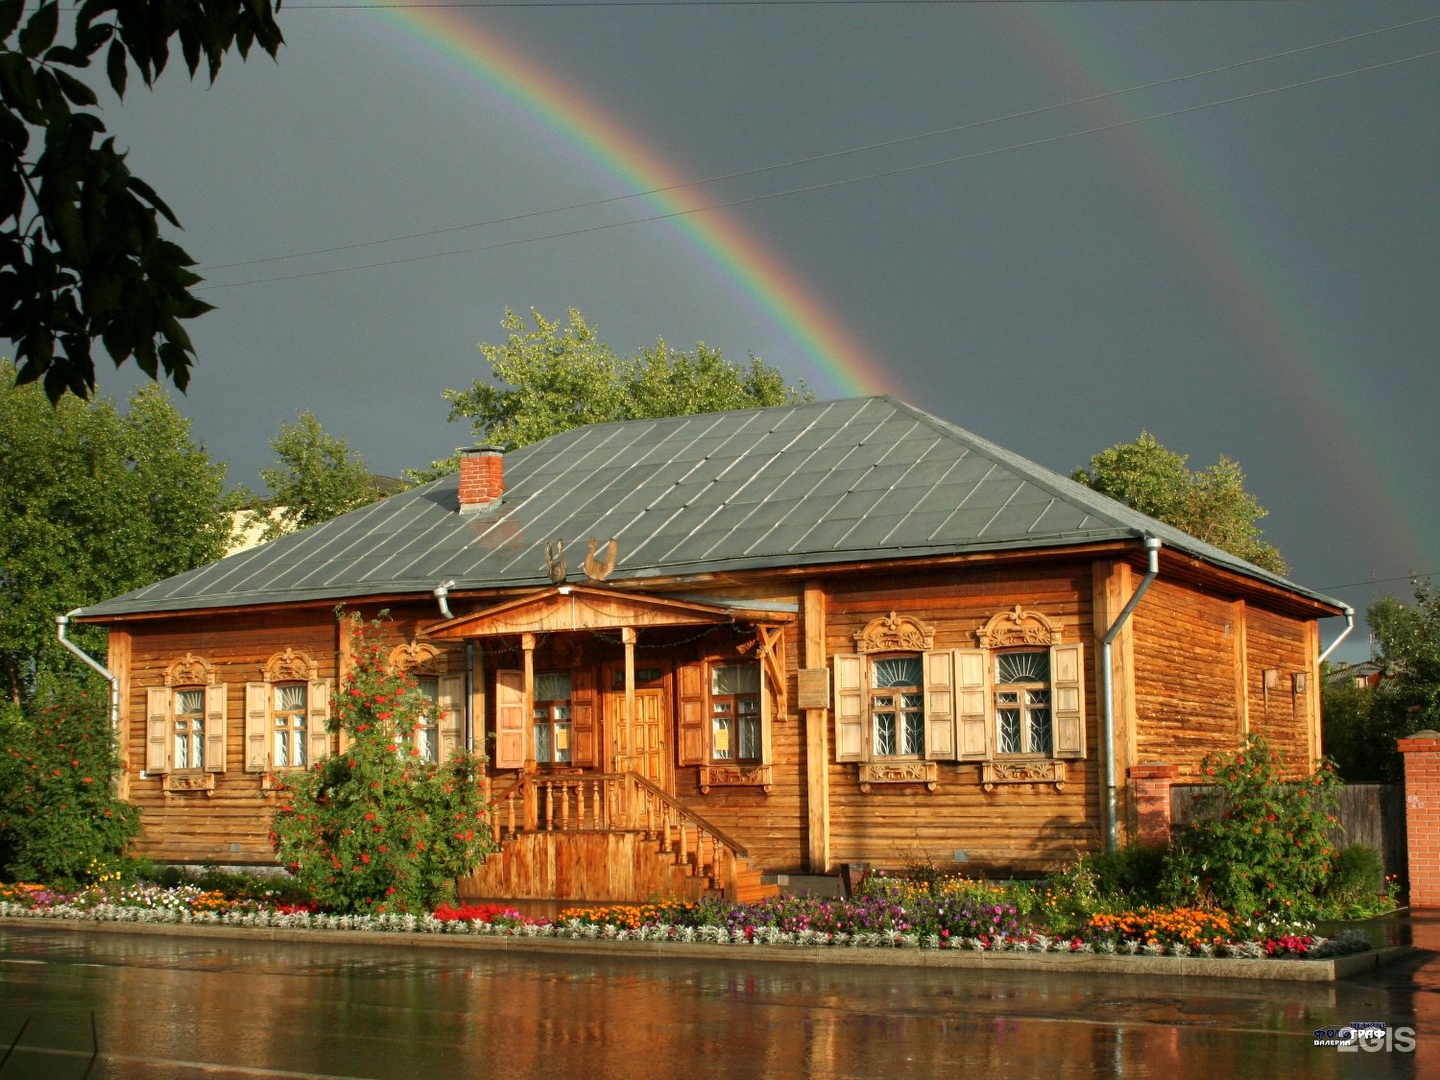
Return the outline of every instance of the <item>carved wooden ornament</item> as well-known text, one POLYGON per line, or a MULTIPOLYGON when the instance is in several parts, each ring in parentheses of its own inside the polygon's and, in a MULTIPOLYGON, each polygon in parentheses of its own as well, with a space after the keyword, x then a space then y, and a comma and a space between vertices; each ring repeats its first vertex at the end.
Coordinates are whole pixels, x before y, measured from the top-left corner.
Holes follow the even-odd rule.
POLYGON ((215 677, 210 663, 202 658, 188 652, 185 656, 174 661, 165 671, 164 682, 165 687, 204 685, 214 685, 215 677))
POLYGON ((274 654, 265 665, 263 671, 264 679, 269 682, 308 681, 316 678, 317 664, 307 655, 287 647, 283 652, 274 654))
POLYGON ((892 611, 889 615, 875 619, 854 635, 856 651, 862 654, 892 651, 925 651, 933 648, 934 628, 909 616, 901 616, 892 611))
POLYGON ((1013 610, 997 614, 975 631, 980 648, 997 648, 1011 646, 1048 646, 1061 644, 1061 631, 1051 619, 1038 612, 1024 610, 1017 604, 1013 610))
POLYGON ((397 646, 389 653, 388 665, 392 671, 416 674, 441 674, 444 666, 439 649, 427 643, 420 643, 413 640, 397 646))

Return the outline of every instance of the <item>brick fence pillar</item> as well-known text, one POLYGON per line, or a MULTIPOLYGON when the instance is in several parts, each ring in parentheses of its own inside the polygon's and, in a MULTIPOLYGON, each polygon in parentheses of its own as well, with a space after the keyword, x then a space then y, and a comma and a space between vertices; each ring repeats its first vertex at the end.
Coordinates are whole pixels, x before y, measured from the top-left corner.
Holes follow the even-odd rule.
POLYGON ((1397 742, 1404 759, 1404 781, 1408 854, 1409 901, 1411 908, 1440 908, 1440 732, 1423 730, 1397 742))
POLYGON ((1179 771, 1177 766, 1164 763, 1148 763, 1129 767, 1128 775, 1133 787, 1134 829, 1132 840, 1146 847, 1164 847, 1170 843, 1172 822, 1171 805, 1171 788, 1179 771))

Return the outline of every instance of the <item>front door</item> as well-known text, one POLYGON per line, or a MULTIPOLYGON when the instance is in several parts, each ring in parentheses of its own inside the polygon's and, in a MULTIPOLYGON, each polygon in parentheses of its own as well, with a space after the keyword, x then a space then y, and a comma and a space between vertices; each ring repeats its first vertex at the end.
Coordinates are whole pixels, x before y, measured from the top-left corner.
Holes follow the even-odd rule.
POLYGON ((606 729, 610 734, 610 765, 614 768, 618 760, 629 758, 631 769, 670 793, 672 781, 670 755, 668 696, 665 689, 663 672, 653 669, 637 668, 635 696, 634 748, 628 747, 625 714, 624 670, 622 666, 608 670, 606 683, 605 706, 606 729))

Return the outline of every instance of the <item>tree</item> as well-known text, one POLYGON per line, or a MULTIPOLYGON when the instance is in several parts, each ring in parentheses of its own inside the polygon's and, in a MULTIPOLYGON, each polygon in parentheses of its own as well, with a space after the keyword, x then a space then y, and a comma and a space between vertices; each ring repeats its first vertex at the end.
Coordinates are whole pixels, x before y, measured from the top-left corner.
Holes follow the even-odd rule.
POLYGON ((125 846, 140 829, 137 809, 115 796, 114 782, 121 768, 109 719, 109 695, 102 682, 92 676, 72 684, 61 684, 24 708, 0 703, 0 875, 7 879, 41 883, 64 889, 98 880, 119 870, 125 846))
MULTIPOLYGON (((510 335, 505 345, 480 344, 479 348, 497 385, 476 380, 468 390, 447 389, 442 396, 451 404, 449 420, 469 419, 475 439, 507 448, 519 447, 578 426, 609 421, 665 417, 796 402, 812 397, 804 387, 788 387, 778 371, 752 355, 747 366, 725 359, 719 351, 698 342, 693 353, 675 350, 662 340, 628 358, 618 357, 576 309, 569 309, 569 324, 563 327, 532 310, 533 328, 520 316, 508 309, 502 324, 510 335)), ((411 480, 433 479, 458 467, 454 458, 434 463, 430 469, 406 473, 411 480)))
POLYGON ((1255 497, 1244 489, 1244 473, 1236 462, 1222 455, 1217 463, 1197 473, 1186 467, 1187 457, 1166 449, 1144 430, 1134 442, 1117 444, 1091 457, 1089 467, 1075 470, 1071 479, 1276 574, 1285 574, 1289 568, 1277 549, 1263 540, 1256 522, 1268 514, 1255 497))
POLYGON ((123 99, 132 62, 148 87, 167 67, 171 40, 176 38, 192 78, 204 59, 212 83, 232 47, 244 58, 256 44, 273 58, 283 41, 267 0, 82 0, 61 45, 59 0, 44 2, 22 23, 25 0, 0 0, 0 336, 14 341, 20 383, 41 380, 52 403, 68 392, 84 399, 95 390, 93 343, 99 339, 117 366, 132 356, 143 372, 158 380, 162 371, 183 391, 195 351, 182 322, 212 309, 190 291, 201 279, 189 269, 194 262, 182 248, 160 236, 159 216, 178 228, 178 219, 151 187, 133 174, 98 116, 96 91, 70 71, 88 68, 104 49, 108 84, 123 99))
POLYGON ((404 751, 423 713, 434 707, 410 677, 392 672, 374 630, 351 615, 345 629, 351 639, 351 663, 335 705, 338 725, 347 737, 346 750, 297 775, 281 775, 280 803, 272 821, 270 840, 280 860, 325 908, 367 913, 432 911, 438 903, 454 900, 455 879, 471 872, 496 845, 480 780, 480 759, 461 751, 442 764, 423 761, 416 746, 404 751))
MULTIPOLYGON (((88 404, 69 397, 53 407, 37 386, 14 385, 14 368, 0 363, 0 604, 0 684, 6 697, 18 701, 30 690, 37 670, 69 670, 72 658, 57 643, 54 616, 207 563, 222 556, 230 538, 229 509, 224 492, 224 469, 191 441, 188 422, 159 387, 151 386, 134 393, 124 416, 107 397, 88 404)), ((103 653, 103 633, 76 628, 77 641, 95 633, 91 648, 103 653)))
POLYGON ((273 510, 262 538, 268 540, 320 523, 377 500, 381 494, 362 455, 349 447, 345 440, 328 434, 314 413, 307 410, 299 413, 296 424, 282 424, 280 432, 269 444, 279 459, 271 467, 260 468, 260 474, 271 494, 268 501, 273 510))

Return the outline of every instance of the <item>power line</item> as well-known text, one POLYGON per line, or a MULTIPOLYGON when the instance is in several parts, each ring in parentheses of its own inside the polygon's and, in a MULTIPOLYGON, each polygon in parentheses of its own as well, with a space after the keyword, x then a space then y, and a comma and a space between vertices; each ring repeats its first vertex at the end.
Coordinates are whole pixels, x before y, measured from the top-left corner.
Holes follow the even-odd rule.
POLYGON ((533 219, 549 215, 597 207, 839 158, 951 134, 956 134, 1138 92, 1164 87, 1306 53, 1439 20, 1440 14, 1212 68, 1094 95, 893 139, 655 188, 594 200, 436 229, 292 253, 211 265, 201 269, 206 272, 341 252, 533 219))
POLYGON ((322 276, 411 263, 611 230, 628 226, 672 219, 854 184, 1061 142, 1080 137, 1119 130, 1145 122, 1171 118, 1318 84, 1353 75, 1366 73, 1440 55, 1440 49, 1218 100, 1080 130, 946 158, 697 207, 574 229, 562 230, 542 235, 419 255, 377 261, 349 266, 292 273, 223 284, 208 284, 198 287, 196 291, 224 289, 322 276))
POLYGON ((1440 575, 1440 571, 1423 573, 1413 573, 1396 577, 1381 578, 1335 585, 1320 586, 1320 591, 1337 590, 1348 588, 1391 583, 1401 581, 1413 581, 1419 579, 1426 579, 1440 575))

